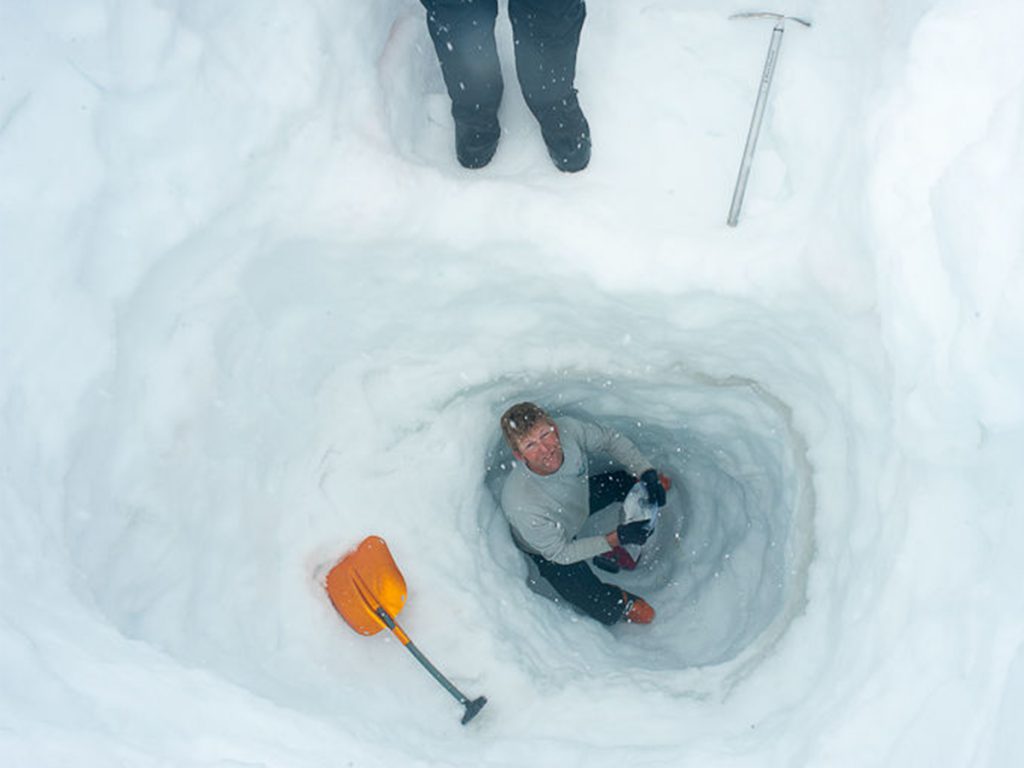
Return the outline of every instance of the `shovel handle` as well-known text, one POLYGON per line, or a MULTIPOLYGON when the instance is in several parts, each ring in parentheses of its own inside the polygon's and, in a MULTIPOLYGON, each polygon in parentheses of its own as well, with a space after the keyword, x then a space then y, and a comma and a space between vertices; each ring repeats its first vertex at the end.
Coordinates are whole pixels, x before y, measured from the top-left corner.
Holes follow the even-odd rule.
POLYGON ((466 724, 475 717, 487 702, 486 697, 481 696, 474 700, 470 700, 443 675, 426 657, 415 645, 404 631, 383 607, 378 606, 375 611, 378 616, 428 672, 461 704, 466 708, 461 721, 462 725, 466 724))

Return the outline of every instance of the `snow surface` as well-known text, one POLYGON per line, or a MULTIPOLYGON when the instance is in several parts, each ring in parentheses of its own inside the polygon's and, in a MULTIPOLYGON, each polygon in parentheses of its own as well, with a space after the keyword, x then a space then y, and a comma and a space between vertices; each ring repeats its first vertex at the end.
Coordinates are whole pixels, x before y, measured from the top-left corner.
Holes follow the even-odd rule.
POLYGON ((740 2, 590 2, 577 81, 595 138, 592 166, 571 177, 554 170, 514 82, 509 25, 503 11, 497 32, 507 78, 500 151, 487 169, 466 172, 454 162, 448 106, 419 5, 412 0, 10 1, 0 4, 0 469, 0 764, 14 768, 317 766, 1018 766, 1024 763, 1024 472, 1024 51, 1020 0, 904 0, 900 3, 784 0, 773 9, 813 18, 813 29, 788 25, 739 228, 724 223, 772 23, 728 20, 740 2), (630 576, 660 612, 654 626, 602 628, 534 595, 492 496, 506 458, 496 431, 499 413, 520 398, 621 426, 677 480, 649 567, 630 576), (342 623, 322 593, 323 569, 371 532, 386 538, 410 586, 401 621, 421 649, 463 690, 491 701, 469 727, 458 724, 460 709, 392 638, 358 636, 342 623))

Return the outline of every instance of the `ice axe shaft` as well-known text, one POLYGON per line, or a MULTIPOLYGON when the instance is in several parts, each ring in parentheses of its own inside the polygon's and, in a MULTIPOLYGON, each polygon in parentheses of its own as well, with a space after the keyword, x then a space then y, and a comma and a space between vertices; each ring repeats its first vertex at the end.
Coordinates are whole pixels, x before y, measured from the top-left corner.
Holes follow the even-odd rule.
POLYGON ((811 26, 810 22, 803 19, 770 12, 745 12, 732 15, 730 18, 770 18, 776 21, 769 46, 752 117, 728 216, 728 225, 733 227, 737 225, 742 206, 753 158, 765 111, 768 95, 781 45, 785 22, 788 18, 807 27, 811 26))

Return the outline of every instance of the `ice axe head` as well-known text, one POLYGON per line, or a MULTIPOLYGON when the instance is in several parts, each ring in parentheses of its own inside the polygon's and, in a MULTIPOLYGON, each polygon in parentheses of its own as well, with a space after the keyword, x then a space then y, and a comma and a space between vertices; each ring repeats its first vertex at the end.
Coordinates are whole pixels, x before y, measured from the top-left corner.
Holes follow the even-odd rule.
POLYGON ((772 12, 762 11, 757 11, 753 12, 743 12, 732 14, 729 19, 752 18, 767 18, 776 20, 777 24, 782 25, 787 20, 791 20, 801 24, 807 27, 811 27, 811 22, 802 18, 772 12))

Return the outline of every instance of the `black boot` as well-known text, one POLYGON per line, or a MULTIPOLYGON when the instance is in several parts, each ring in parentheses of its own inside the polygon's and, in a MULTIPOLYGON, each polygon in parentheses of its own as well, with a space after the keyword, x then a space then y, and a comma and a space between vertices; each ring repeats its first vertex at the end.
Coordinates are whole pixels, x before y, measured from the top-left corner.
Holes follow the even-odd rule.
POLYGON ((558 103, 539 112, 538 117, 542 134, 550 156, 558 169, 564 172, 576 172, 585 168, 589 163, 591 152, 591 142, 589 125, 579 105, 574 91, 571 96, 558 103))
POLYGON ((457 159, 462 166, 469 169, 478 169, 488 164, 495 154, 500 136, 500 126, 496 116, 488 119, 470 120, 455 120, 455 138, 457 159))

